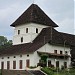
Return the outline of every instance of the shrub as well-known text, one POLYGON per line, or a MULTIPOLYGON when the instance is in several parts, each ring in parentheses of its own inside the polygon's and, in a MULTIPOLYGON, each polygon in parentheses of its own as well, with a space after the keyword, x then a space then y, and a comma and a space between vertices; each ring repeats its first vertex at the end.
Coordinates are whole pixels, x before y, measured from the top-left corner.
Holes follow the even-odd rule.
POLYGON ((41 69, 43 71, 47 74, 49 75, 53 75, 54 74, 53 71, 50 70, 50 68, 45 67, 41 69))
POLYGON ((32 69, 36 68, 36 66, 31 66, 28 68, 32 69))

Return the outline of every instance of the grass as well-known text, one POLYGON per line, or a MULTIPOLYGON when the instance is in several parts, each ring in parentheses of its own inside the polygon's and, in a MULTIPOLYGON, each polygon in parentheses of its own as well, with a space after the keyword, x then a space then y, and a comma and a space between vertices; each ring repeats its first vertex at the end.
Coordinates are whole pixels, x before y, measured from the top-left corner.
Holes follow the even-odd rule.
POLYGON ((40 69, 48 75, 75 75, 75 69, 70 69, 69 71, 65 70, 59 70, 58 73, 56 69, 44 67, 45 68, 40 69))

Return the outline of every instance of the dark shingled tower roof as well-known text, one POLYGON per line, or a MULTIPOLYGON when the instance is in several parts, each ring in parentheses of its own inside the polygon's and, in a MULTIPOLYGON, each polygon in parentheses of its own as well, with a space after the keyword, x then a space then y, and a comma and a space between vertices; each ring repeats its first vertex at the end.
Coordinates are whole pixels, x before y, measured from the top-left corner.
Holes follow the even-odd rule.
POLYGON ((48 26, 57 27, 59 26, 53 22, 44 12, 42 9, 39 9, 41 8, 37 6, 39 5, 33 4, 19 17, 14 23, 13 23, 10 25, 14 27, 22 24, 31 23, 35 23, 44 25, 48 26))

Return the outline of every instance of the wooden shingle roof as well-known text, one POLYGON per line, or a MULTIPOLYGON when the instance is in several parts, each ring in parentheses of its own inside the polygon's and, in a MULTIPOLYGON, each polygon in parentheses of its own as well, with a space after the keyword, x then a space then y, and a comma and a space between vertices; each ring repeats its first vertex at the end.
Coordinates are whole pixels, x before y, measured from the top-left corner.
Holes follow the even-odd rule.
POLYGON ((13 23, 10 25, 14 27, 20 25, 28 23, 35 23, 44 25, 48 26, 57 27, 59 26, 56 24, 46 15, 42 9, 39 9, 41 8, 37 6, 39 5, 33 4, 19 17, 14 23, 13 23))
POLYGON ((10 47, 6 48, 2 50, 0 50, 0 56, 5 55, 9 55, 18 54, 22 54, 33 53, 34 52, 43 46, 47 43, 53 44, 57 44, 64 45, 64 41, 66 40, 65 45, 72 46, 74 46, 75 48, 75 35, 68 34, 64 33, 61 33, 50 27, 46 28, 45 27, 33 41, 32 43, 21 44, 17 45, 13 45, 10 47))

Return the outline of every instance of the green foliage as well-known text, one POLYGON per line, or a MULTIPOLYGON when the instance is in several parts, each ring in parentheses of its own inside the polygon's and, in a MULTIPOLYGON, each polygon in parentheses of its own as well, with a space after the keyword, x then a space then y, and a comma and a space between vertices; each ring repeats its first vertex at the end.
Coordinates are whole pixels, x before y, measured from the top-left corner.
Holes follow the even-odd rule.
POLYGON ((7 40, 7 38, 3 36, 0 36, 0 49, 3 49, 12 45, 12 40, 7 40))
POLYGON ((53 75, 54 74, 53 71, 50 70, 50 68, 45 67, 41 69, 43 71, 47 74, 49 75, 53 75))
POLYGON ((46 62, 48 55, 46 54, 42 54, 41 57, 41 61, 42 59, 45 63, 46 62))
POLYGON ((31 66, 28 68, 32 69, 36 68, 36 66, 31 66))
POLYGON ((0 36, 0 46, 6 44, 8 40, 7 39, 6 37, 2 36, 0 36))
POLYGON ((47 54, 43 54, 39 56, 41 57, 39 64, 41 67, 45 67, 47 63, 48 54, 47 56, 47 54))
POLYGON ((41 70, 47 74, 50 75, 75 75, 75 68, 70 69, 66 70, 68 69, 64 70, 61 70, 57 71, 57 69, 53 68, 55 69, 51 68, 43 67, 41 70))

